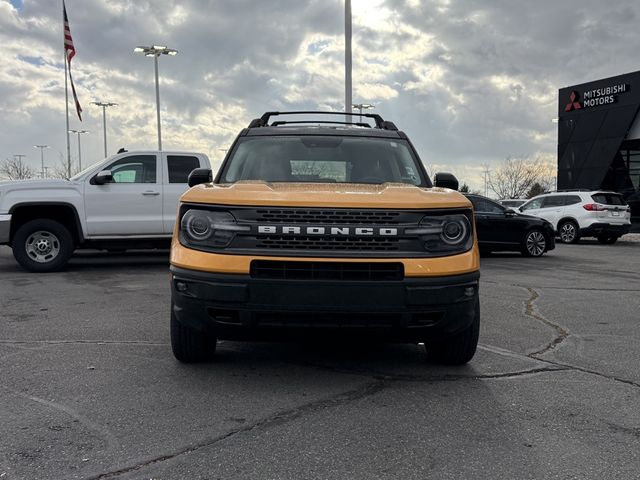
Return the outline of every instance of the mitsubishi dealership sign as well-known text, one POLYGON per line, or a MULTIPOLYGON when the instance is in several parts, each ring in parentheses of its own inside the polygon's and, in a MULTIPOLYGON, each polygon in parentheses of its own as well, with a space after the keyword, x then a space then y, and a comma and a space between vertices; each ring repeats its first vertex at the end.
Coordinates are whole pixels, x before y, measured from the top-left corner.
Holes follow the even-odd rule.
POLYGON ((625 83, 621 83, 584 91, 581 95, 577 90, 572 90, 569 96, 569 101, 566 105, 565 112, 569 112, 573 110, 580 110, 580 109, 616 103, 618 100, 618 95, 630 91, 630 85, 625 83))

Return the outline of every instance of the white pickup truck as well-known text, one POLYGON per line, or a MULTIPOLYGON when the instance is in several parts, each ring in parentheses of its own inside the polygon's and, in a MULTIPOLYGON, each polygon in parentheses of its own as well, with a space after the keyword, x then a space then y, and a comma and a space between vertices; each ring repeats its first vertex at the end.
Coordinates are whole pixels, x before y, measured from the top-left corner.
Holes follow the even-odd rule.
POLYGON ((76 248, 91 248, 120 251, 130 248, 160 248, 169 246, 178 207, 178 198, 188 189, 187 181, 189 173, 197 168, 211 168, 207 155, 192 152, 152 151, 125 151, 91 166, 68 180, 29 180, 0 182, 0 245, 10 245, 15 258, 22 267, 33 272, 57 271, 64 267, 76 248))

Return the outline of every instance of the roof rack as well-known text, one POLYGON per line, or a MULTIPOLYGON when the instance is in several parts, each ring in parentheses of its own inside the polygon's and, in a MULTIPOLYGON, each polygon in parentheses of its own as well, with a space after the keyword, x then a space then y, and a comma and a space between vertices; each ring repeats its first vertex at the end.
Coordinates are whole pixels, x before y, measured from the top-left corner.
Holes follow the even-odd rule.
MULTIPOLYGON (((266 112, 259 118, 253 119, 250 123, 248 128, 266 127, 271 117, 282 115, 307 115, 311 114, 316 115, 332 115, 355 116, 371 118, 375 121, 375 128, 387 130, 397 131, 398 129, 393 122, 383 120, 379 114, 363 113, 334 112, 328 111, 300 111, 280 112, 275 111, 271 112, 266 112)), ((282 125, 286 123, 316 123, 352 125, 362 126, 361 122, 308 121, 302 122, 285 122, 279 121, 274 123, 270 126, 275 126, 282 125)))
POLYGON ((363 122, 349 122, 327 121, 276 121, 272 122, 271 126, 277 126, 293 124, 329 124, 348 125, 352 125, 370 128, 372 127, 368 124, 363 122))
POLYGON ((585 192, 594 191, 590 189, 562 189, 560 190, 553 190, 544 192, 543 194, 557 193, 572 192, 585 192))

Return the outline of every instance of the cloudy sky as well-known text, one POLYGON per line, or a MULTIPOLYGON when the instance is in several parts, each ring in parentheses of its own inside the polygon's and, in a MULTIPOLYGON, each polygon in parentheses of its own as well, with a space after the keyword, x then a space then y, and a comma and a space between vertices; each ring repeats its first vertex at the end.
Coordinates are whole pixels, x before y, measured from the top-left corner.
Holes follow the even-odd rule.
MULTIPOLYGON (((497 167, 506 156, 539 157, 555 164, 557 93, 558 88, 640 69, 638 14, 640 7, 634 1, 568 0, 486 0, 353 0, 353 101, 376 104, 376 111, 408 133, 429 169, 452 171, 476 189, 482 185, 482 164, 497 167)), ((344 109, 344 4, 342 0, 67 0, 67 10, 77 54, 71 65, 85 119, 81 124, 71 110, 71 127, 89 130, 82 140, 83 165, 103 158, 101 109, 89 103, 97 99, 120 104, 108 110, 107 126, 110 155, 120 147, 153 149, 157 146, 152 59, 132 52, 136 45, 165 44, 180 51, 177 56, 160 58, 163 148, 203 151, 218 162, 238 131, 266 110, 299 109, 344 109)), ((33 144, 49 144, 45 162, 53 168, 66 153, 61 0, 0 0, 0 38, 4 51, 0 68, 0 161, 15 154, 26 154, 28 162, 39 169, 40 156, 33 144)), ((71 137, 72 159, 77 161, 77 139, 71 137)))

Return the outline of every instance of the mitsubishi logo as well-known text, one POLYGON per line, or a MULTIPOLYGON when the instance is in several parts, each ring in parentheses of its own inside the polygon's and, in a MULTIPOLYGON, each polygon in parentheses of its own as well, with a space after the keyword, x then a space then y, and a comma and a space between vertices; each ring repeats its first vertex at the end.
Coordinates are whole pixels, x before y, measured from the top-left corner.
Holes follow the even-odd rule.
POLYGON ((565 112, 569 112, 569 111, 581 109, 582 107, 581 103, 578 101, 579 97, 579 93, 575 90, 571 92, 570 97, 570 102, 566 105, 565 110, 565 112))

